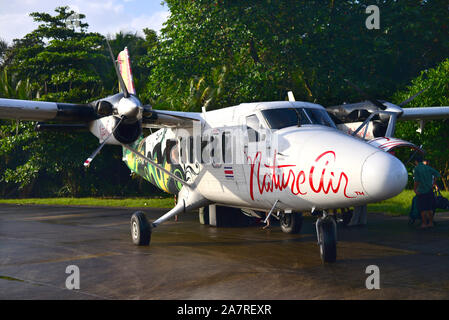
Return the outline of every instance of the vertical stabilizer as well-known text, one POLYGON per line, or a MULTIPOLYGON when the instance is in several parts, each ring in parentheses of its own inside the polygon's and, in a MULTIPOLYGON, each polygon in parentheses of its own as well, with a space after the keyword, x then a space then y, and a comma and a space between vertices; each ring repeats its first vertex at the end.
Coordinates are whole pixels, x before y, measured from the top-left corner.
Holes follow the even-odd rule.
POLYGON ((119 53, 117 60, 118 61, 119 69, 125 84, 129 93, 132 94, 136 94, 132 74, 128 50, 125 46, 125 49, 119 53))

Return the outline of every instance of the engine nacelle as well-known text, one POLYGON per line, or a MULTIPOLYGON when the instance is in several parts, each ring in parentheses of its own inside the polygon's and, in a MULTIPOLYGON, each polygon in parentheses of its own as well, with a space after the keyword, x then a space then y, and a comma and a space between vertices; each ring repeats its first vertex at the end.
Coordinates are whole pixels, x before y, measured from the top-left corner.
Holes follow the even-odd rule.
MULTIPOLYGON (((140 136, 142 132, 141 122, 137 121, 133 123, 128 123, 122 122, 112 136, 108 139, 107 144, 118 145, 125 144, 129 144, 137 140, 140 136)), ((89 123, 89 131, 99 139, 100 143, 104 141, 111 133, 117 124, 119 119, 113 116, 109 116, 107 117, 103 117, 97 120, 93 121, 89 123)))
MULTIPOLYGON (((368 125, 361 129, 356 135, 360 137, 368 140, 376 138, 385 136, 387 128, 387 124, 383 122, 379 121, 370 121, 368 125)), ((337 124, 337 128, 346 133, 351 135, 352 133, 356 131, 363 122, 351 122, 345 123, 337 124)))
POLYGON ((142 127, 140 122, 137 121, 133 123, 128 123, 122 122, 114 133, 113 135, 116 140, 124 144, 129 144, 137 140, 140 136, 142 132, 142 127))

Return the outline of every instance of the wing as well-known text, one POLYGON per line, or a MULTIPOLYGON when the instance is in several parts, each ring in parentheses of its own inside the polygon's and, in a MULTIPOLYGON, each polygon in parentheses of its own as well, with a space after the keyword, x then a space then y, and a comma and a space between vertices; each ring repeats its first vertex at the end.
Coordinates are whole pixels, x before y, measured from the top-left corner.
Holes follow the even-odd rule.
POLYGON ((403 108, 403 113, 397 120, 431 120, 444 119, 449 118, 449 106, 443 106, 441 107, 431 107, 409 108, 403 108))
POLYGON ((142 126, 148 128, 178 127, 185 127, 189 128, 193 126, 194 123, 201 123, 201 113, 185 112, 170 111, 162 110, 152 110, 151 116, 142 118, 142 126))
POLYGON ((52 102, 32 101, 0 98, 0 118, 3 119, 24 120, 39 121, 75 122, 87 122, 95 120, 98 118, 92 106, 90 105, 76 104, 60 103, 52 102))
MULTIPOLYGON (((98 101, 92 104, 75 104, 51 102, 34 101, 0 98, 0 119, 26 120, 31 121, 49 122, 70 123, 86 123, 97 120, 102 117, 96 113, 94 106, 98 101)), ((201 117, 199 113, 182 112, 159 110, 152 110, 150 106, 145 106, 147 116, 143 117, 142 122, 143 127, 155 128, 170 127, 192 127, 194 122, 201 121, 201 117)), ((116 101, 110 100, 114 105, 116 101)))

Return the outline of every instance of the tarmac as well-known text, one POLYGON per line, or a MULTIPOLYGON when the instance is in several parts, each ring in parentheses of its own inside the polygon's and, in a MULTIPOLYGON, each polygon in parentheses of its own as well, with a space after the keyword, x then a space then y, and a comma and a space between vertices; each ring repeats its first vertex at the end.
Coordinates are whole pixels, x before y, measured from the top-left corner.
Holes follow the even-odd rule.
MULTIPOLYGON (((437 213, 436 225, 433 229, 420 230, 407 224, 407 217, 391 217, 381 214, 369 213, 367 227, 339 227, 337 263, 321 264, 312 217, 306 217, 301 233, 297 235, 284 234, 277 225, 266 231, 259 226, 240 228, 218 228, 199 224, 197 213, 187 213, 179 216, 178 223, 172 220, 154 229, 150 246, 138 247, 132 244, 130 233, 129 222, 134 209, 42 206, 0 205, 0 299, 153 299, 157 300, 200 299, 258 300, 339 299, 449 299, 449 213, 437 213), (380 289, 366 289, 366 282, 370 274, 365 272, 369 265, 378 266, 380 274, 380 289), (66 289, 66 279, 71 275, 65 270, 70 264, 79 267, 80 289, 66 289)), ((146 208, 145 212, 150 220, 154 220, 167 210, 146 208)))

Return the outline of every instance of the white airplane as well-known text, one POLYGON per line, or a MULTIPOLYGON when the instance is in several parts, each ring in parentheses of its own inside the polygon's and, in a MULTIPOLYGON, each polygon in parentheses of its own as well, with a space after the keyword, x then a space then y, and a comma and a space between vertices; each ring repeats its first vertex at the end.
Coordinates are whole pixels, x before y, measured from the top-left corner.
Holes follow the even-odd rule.
POLYGON ((87 167, 105 144, 123 146, 123 160, 131 170, 166 192, 178 195, 176 206, 151 224, 142 212, 135 212, 131 219, 131 235, 135 245, 149 245, 153 229, 177 214, 214 204, 246 209, 250 212, 263 211, 280 219, 282 230, 290 233, 299 232, 303 211, 310 211, 317 216, 316 229, 321 258, 325 262, 334 262, 336 258, 336 223, 329 210, 364 205, 393 197, 405 188, 408 177, 406 169, 401 161, 388 152, 399 146, 416 147, 411 143, 393 138, 396 120, 425 120, 449 116, 449 107, 427 108, 405 108, 371 99, 369 107, 348 105, 336 106, 327 110, 319 104, 295 101, 291 92, 288 101, 246 103, 218 110, 198 113, 154 110, 148 105, 142 105, 135 93, 127 48, 118 55, 119 67, 114 63, 122 92, 85 105, 6 99, 0 99, 0 118, 60 123, 56 124, 38 123, 38 129, 67 129, 85 126, 99 139, 100 145, 83 165, 87 167), (329 114, 352 122, 359 121, 355 130, 350 135, 338 129, 329 114), (379 137, 374 137, 377 122, 386 128, 379 137), (142 128, 158 129, 147 136, 142 135, 142 128), (341 117, 366 110, 362 117, 341 117))

